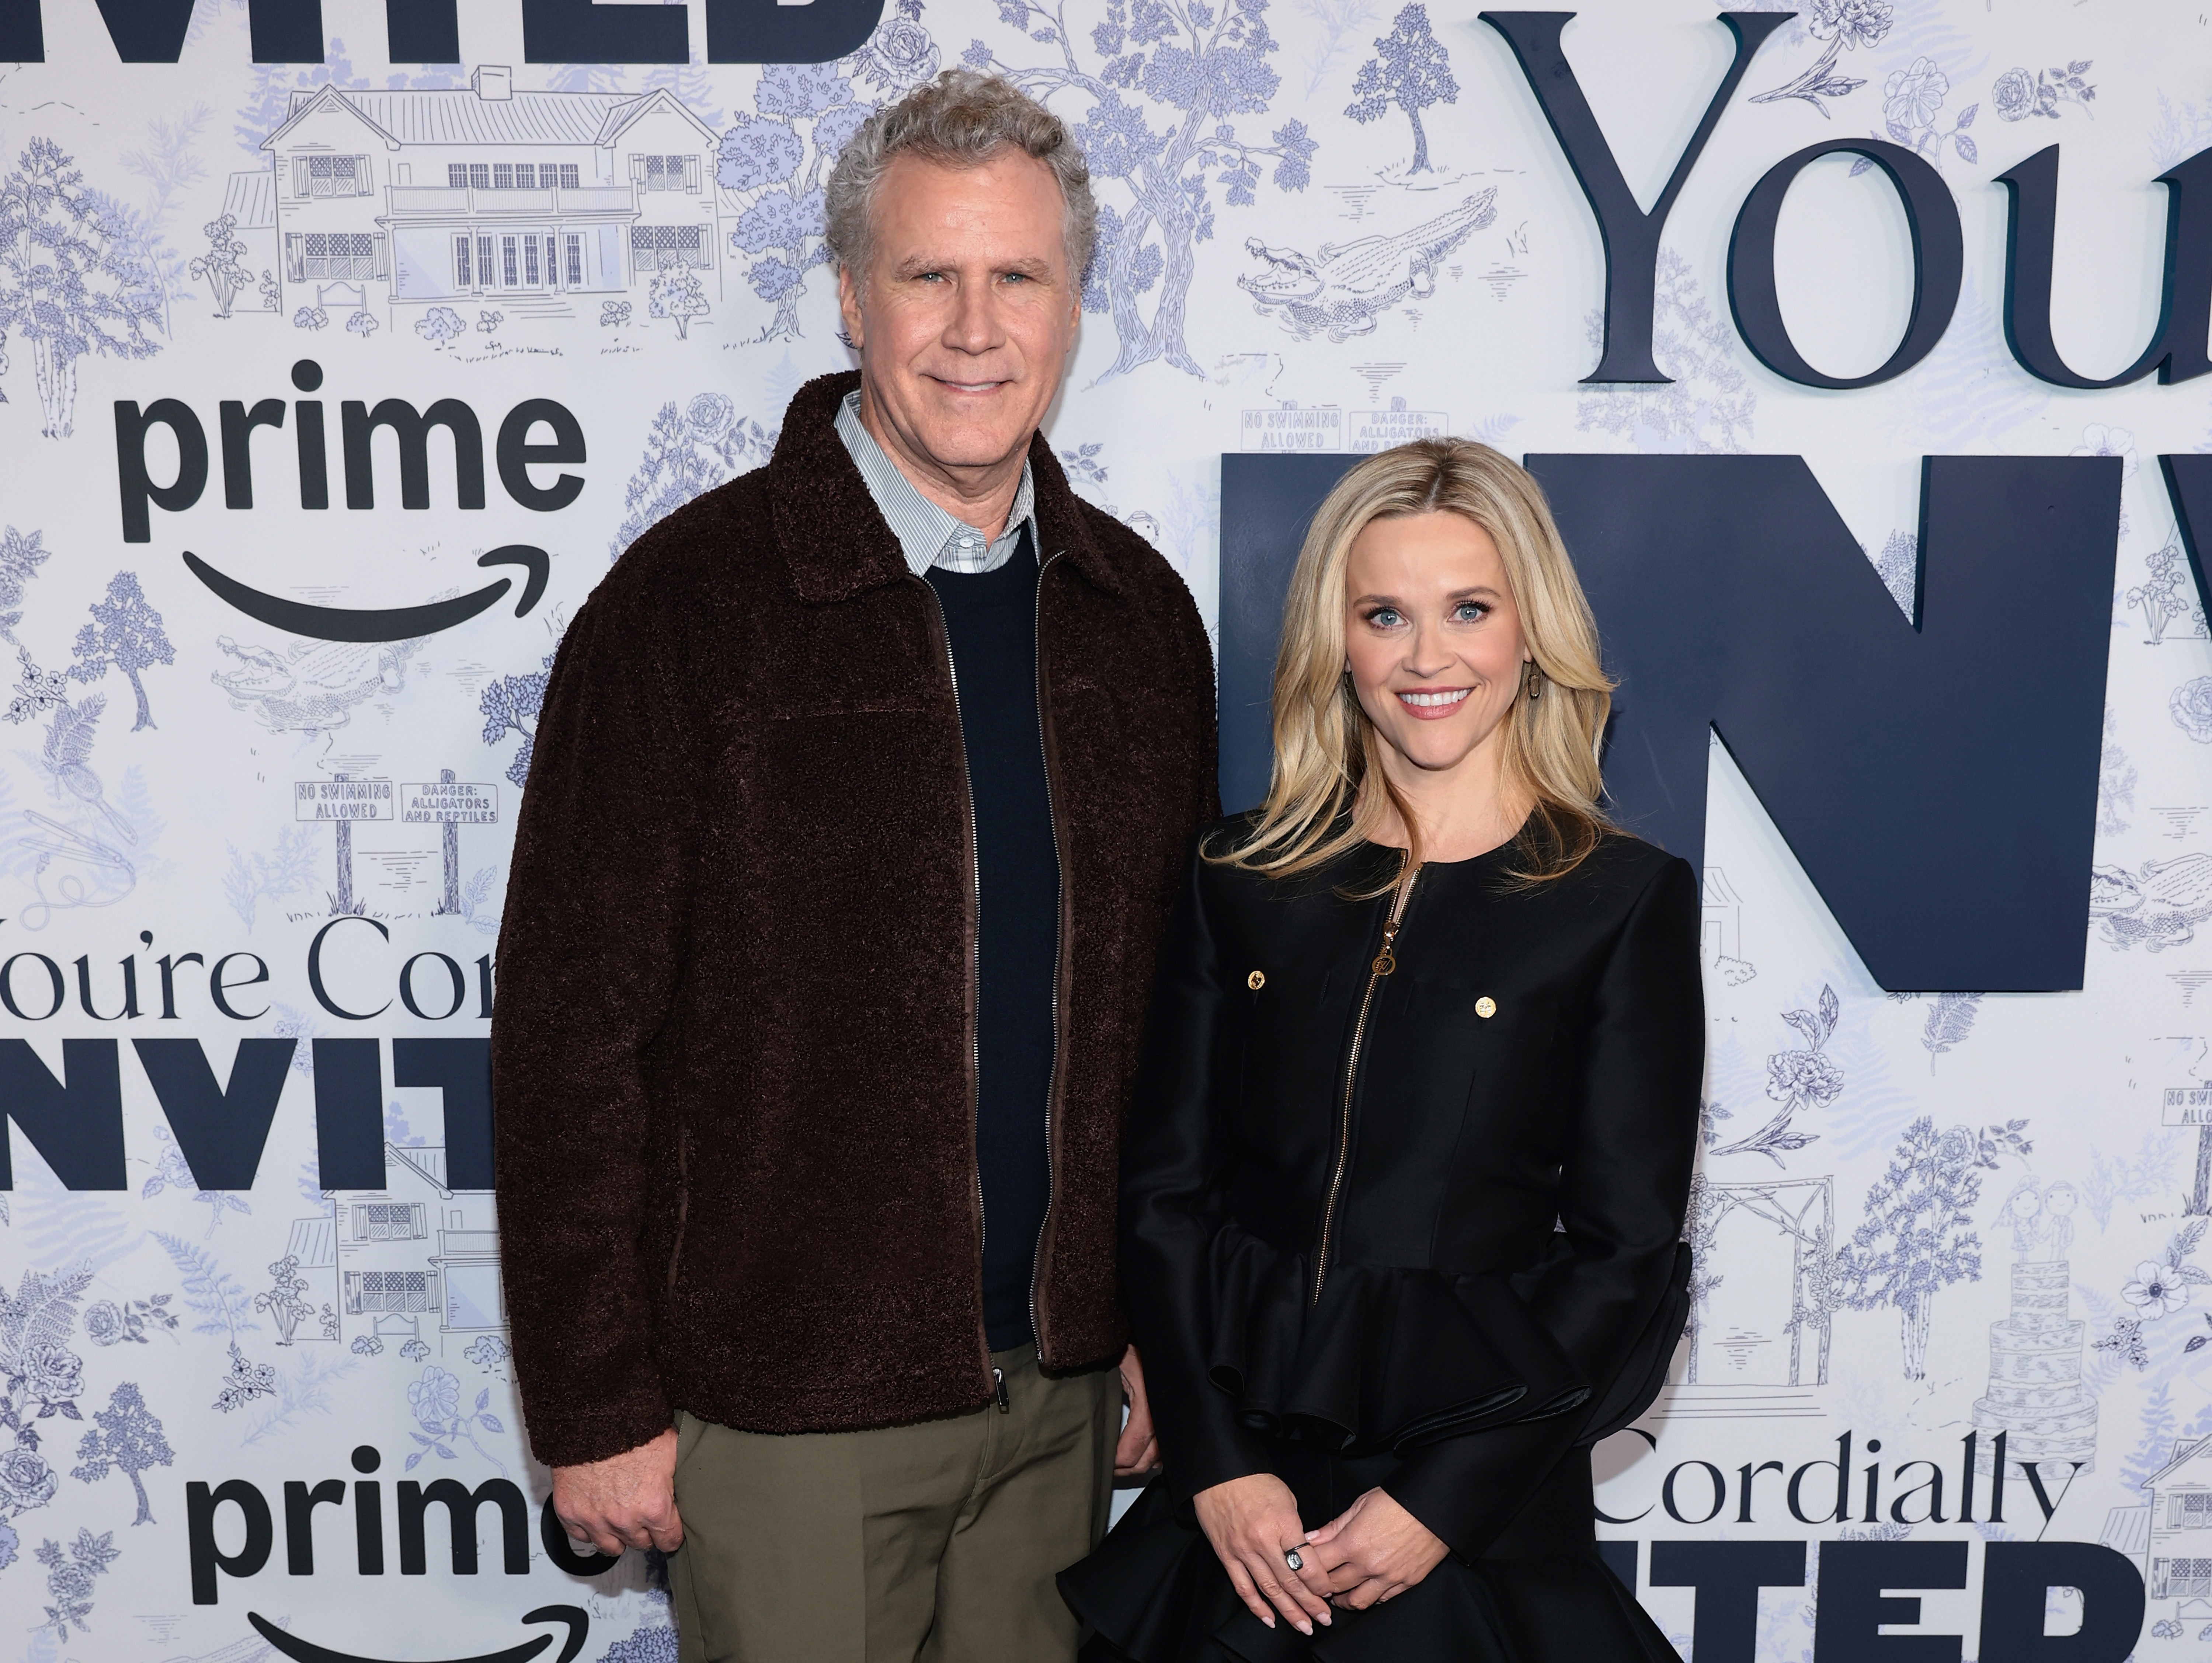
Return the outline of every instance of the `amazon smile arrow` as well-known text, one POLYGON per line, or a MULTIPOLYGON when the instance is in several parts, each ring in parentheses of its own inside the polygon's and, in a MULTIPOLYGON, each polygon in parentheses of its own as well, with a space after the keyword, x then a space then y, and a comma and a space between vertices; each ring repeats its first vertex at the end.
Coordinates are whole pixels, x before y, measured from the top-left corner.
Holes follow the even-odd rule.
MULTIPOLYGON (((267 594, 224 574, 189 550, 181 557, 191 574, 223 601, 257 621, 291 633, 318 639, 358 643, 379 643, 414 639, 449 629, 495 605, 513 585, 506 577, 468 594, 414 607, 361 610, 313 605, 267 594)), ((528 574, 514 616, 526 616, 542 597, 550 578, 550 555, 532 545, 508 544, 479 556, 478 567, 510 565, 524 567, 528 574)))
MULTIPOLYGON (((296 1663, 389 1663, 385 1660, 331 1650, 289 1633, 257 1613, 248 1611, 249 1623, 271 1645, 296 1663)), ((567 1639, 554 1663, 571 1663, 581 1648, 590 1624, 585 1609, 573 1605, 561 1605, 539 1607, 524 1615, 524 1623, 563 1623, 569 1628, 567 1639)), ((465 1659, 451 1660, 449 1663, 531 1663, 552 1645, 555 1636, 548 1633, 507 1649, 465 1659)))

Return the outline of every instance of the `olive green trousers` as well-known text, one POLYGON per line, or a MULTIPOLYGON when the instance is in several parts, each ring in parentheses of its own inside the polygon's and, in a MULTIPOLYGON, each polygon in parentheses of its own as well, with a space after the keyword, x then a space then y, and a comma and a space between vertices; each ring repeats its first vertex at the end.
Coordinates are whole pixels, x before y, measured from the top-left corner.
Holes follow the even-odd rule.
POLYGON ((686 1539, 669 1563, 681 1663, 1073 1663, 1079 1635, 1053 1578, 1102 1540, 1109 1517, 1123 1396, 1117 1370, 1047 1379, 1027 1348, 993 1356, 1006 1378, 1008 1407, 908 1426, 849 1433, 769 1435, 732 1429, 679 1411, 675 1493, 686 1539))

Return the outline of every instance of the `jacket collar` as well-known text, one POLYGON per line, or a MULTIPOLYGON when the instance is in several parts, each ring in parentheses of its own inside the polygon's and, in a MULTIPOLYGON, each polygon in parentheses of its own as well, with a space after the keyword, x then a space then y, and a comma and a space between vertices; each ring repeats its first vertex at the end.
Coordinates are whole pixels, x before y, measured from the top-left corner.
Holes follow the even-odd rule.
MULTIPOLYGON (((810 605, 842 602, 909 575, 902 550, 834 427, 838 404, 860 384, 858 370, 816 378, 801 386, 791 403, 766 472, 778 546, 799 599, 810 605)), ((1042 559, 1061 552, 1097 587, 1117 596, 1123 587, 1042 433, 1032 436, 1030 456, 1042 559)))

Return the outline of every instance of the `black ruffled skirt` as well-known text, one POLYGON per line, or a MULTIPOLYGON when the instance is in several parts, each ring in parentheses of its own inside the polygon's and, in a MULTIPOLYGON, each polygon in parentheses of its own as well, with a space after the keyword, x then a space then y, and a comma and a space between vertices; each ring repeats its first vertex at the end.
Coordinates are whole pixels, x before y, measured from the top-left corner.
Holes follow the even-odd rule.
MULTIPOLYGON (((1147 1488, 1096 1553, 1060 1575, 1061 1593, 1093 1635, 1082 1653, 1084 1663, 1680 1663, 1674 1648, 1596 1552, 1588 1451, 1573 1450, 1487 1554, 1472 1565, 1449 1555, 1419 1585, 1363 1612, 1340 1611, 1310 1640, 1281 1619, 1270 1630, 1243 1605, 1188 1507, 1176 1507, 1159 1480, 1147 1488)), ((1392 1454, 1345 1459, 1301 1443, 1272 1440, 1274 1469, 1293 1489, 1303 1517, 1314 1524, 1334 1517, 1400 1465, 1392 1454)))

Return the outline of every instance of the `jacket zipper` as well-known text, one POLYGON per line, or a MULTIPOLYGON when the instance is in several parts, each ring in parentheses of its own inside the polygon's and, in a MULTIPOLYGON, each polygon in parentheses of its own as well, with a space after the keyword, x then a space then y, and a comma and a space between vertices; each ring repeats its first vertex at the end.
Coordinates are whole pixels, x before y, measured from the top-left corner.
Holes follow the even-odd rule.
POLYGON ((1051 985, 1052 1051, 1043 1113, 1048 1184, 1047 1202, 1033 1252, 1030 1304, 1034 1343, 1041 1365, 1045 1360, 1044 1334, 1039 1311, 1042 1254, 1057 1189, 1053 1138, 1060 1040, 1060 967, 1067 950, 1066 884, 1052 786, 1052 749, 1049 735, 1045 672, 1045 652, 1042 630, 1042 594, 1045 574, 1060 554, 1056 553, 1040 565, 1035 613, 1035 675, 1040 747, 1058 880, 1060 914, 1051 985))
POLYGON ((1316 1257, 1311 1303, 1318 1303, 1328 1270, 1334 1212, 1340 1198, 1348 1162, 1350 1133, 1354 1094, 1365 1029, 1378 983, 1395 970, 1395 943, 1419 874, 1418 868, 1399 888, 1384 926, 1381 950, 1370 962, 1370 974, 1359 1010, 1346 1070, 1340 1107, 1339 1148, 1326 1199, 1316 1257))
MULTIPOLYGON (((975 1147, 980 1069, 980 1041, 975 1011, 978 978, 980 889, 980 852, 977 845, 973 785, 965 756, 964 729, 950 634, 936 592, 925 579, 909 575, 927 593, 943 645, 952 694, 960 751, 966 815, 965 832, 969 863, 967 1023, 970 1053, 969 1125, 971 1142, 971 1163, 978 1234, 978 1284, 980 1288, 983 1248, 988 1229, 979 1153, 975 1147)), ((991 1364, 988 1336, 979 1324, 978 1337, 981 1364, 993 1378, 993 1397, 1003 1399, 1005 1390, 1001 1375, 991 1364)))

